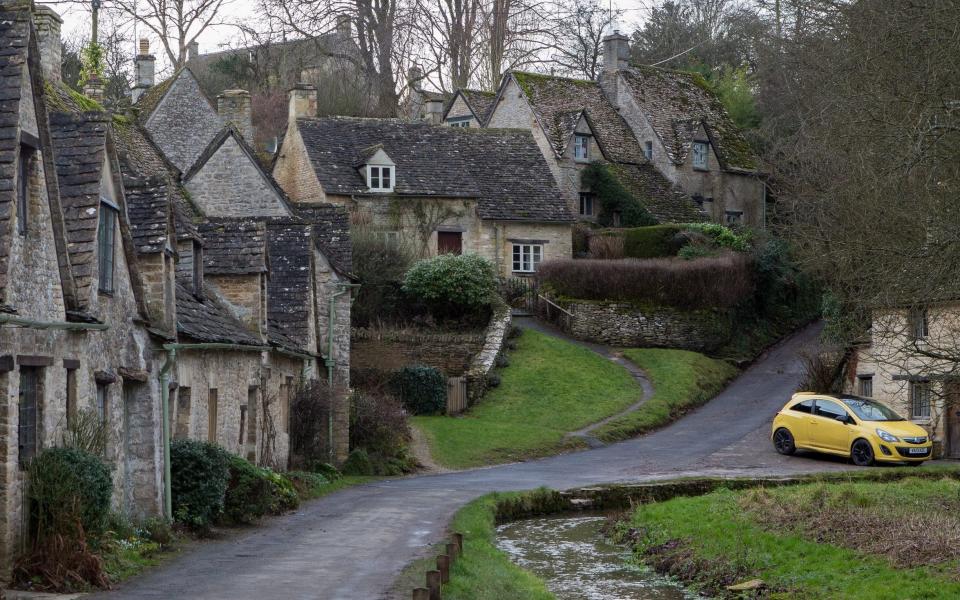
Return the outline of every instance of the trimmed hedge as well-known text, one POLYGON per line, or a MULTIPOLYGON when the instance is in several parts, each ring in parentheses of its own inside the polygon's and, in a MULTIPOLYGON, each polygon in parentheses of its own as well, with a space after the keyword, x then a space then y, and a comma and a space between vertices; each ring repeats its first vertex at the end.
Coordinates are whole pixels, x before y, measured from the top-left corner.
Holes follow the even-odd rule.
POLYGON ((418 261, 406 273, 403 285, 404 292, 430 306, 435 315, 440 316, 456 315, 489 306, 496 291, 496 269, 492 262, 476 254, 443 254, 418 261))
POLYGON ((686 242, 681 233, 687 226, 675 224, 664 224, 645 227, 633 228, 621 230, 624 240, 624 255, 628 258, 651 258, 675 256, 686 242))
POLYGON ((171 444, 171 480, 173 511, 175 520, 195 528, 203 529, 209 527, 221 514, 224 508, 224 500, 230 475, 231 455, 216 444, 185 439, 176 439, 171 444))
POLYGON ((401 369, 394 374, 391 379, 391 386, 404 405, 413 415, 425 415, 441 413, 446 407, 446 379, 442 373, 435 368, 426 366, 409 366, 401 369))
POLYGON ((752 295, 755 286, 753 270, 747 256, 728 253, 720 256, 691 260, 660 258, 656 259, 588 260, 567 259, 543 262, 539 268, 538 279, 560 296, 588 300, 649 303, 681 309, 726 308, 735 306, 752 295))
POLYGON ((28 494, 33 503, 32 512, 38 540, 52 534, 66 535, 71 539, 81 539, 83 535, 96 536, 102 533, 109 513, 112 485, 109 468, 96 456, 78 448, 67 447, 46 449, 30 462, 28 494))

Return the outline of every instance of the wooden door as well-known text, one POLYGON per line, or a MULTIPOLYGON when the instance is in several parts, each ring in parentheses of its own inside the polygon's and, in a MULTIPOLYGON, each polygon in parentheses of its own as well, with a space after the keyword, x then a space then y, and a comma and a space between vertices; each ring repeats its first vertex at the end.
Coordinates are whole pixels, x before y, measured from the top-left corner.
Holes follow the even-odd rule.
POLYGON ((946 382, 945 414, 946 436, 946 441, 945 456, 954 459, 960 458, 960 382, 954 381, 946 382))
POLYGON ((458 255, 462 253, 462 232, 438 232, 438 254, 456 254, 458 255))

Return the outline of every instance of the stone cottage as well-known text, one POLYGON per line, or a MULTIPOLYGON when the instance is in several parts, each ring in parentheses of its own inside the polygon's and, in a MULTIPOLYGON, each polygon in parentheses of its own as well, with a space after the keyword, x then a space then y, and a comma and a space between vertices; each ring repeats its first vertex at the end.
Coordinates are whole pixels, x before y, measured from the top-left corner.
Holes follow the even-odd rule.
POLYGON ((492 260, 503 277, 530 275, 542 260, 570 257, 572 217, 532 136, 527 131, 453 128, 390 119, 314 118, 314 89, 302 85, 291 92, 289 125, 274 167, 274 176, 293 201, 301 205, 326 202, 342 206, 387 237, 409 245, 423 257, 443 253, 477 253, 492 260))
MULTIPOLYGON (((591 192, 581 182, 581 173, 591 161, 600 160, 607 163, 627 190, 657 219, 665 223, 710 220, 726 224, 765 227, 766 215, 766 189, 760 162, 716 96, 698 75, 650 67, 628 65, 629 48, 627 38, 616 32, 604 38, 604 62, 602 75, 597 82, 514 71, 506 73, 483 125, 492 128, 508 127, 531 129, 565 197, 582 220, 594 220, 600 210, 591 192)), ((468 94, 457 98, 447 113, 446 124, 453 125, 464 117, 468 94)))
POLYGON ((453 127, 475 128, 485 126, 487 119, 496 99, 496 93, 479 90, 465 89, 459 89, 447 105, 442 117, 444 124, 453 127))

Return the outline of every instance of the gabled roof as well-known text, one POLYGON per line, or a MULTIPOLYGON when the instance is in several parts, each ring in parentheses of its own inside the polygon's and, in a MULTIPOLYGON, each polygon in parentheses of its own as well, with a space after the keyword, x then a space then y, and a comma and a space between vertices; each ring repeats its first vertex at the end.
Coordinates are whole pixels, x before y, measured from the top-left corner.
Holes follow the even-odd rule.
POLYGON ((513 79, 522 90, 529 104, 556 153, 560 156, 565 151, 566 145, 581 114, 588 116, 596 140, 608 160, 615 162, 638 164, 646 162, 642 149, 627 124, 605 96, 597 82, 516 71, 512 71, 505 79, 497 95, 504 93, 509 77, 513 79))
POLYGON ((724 169, 731 170, 756 171, 760 166, 759 159, 730 117, 722 103, 699 74, 644 66, 633 66, 620 72, 634 99, 663 143, 671 159, 678 164, 685 161, 695 134, 702 123, 724 169))
POLYGON ((684 223, 707 221, 708 217, 689 196, 678 189, 650 163, 640 165, 612 164, 611 169, 613 173, 647 210, 651 215, 661 222, 684 223))
POLYGON ((236 275, 268 272, 268 263, 266 241, 266 224, 262 221, 251 219, 212 219, 200 225, 199 230, 203 240, 203 259, 205 272, 214 275, 236 275))
POLYGON ((446 106, 443 115, 443 119, 446 119, 449 112, 456 101, 457 97, 462 97, 464 101, 475 117, 481 126, 485 125, 492 108, 496 104, 497 93, 480 90, 465 89, 458 89, 446 106))
POLYGON ((330 118, 298 119, 297 124, 319 182, 326 193, 337 195, 364 195, 369 193, 364 179, 352 163, 363 149, 379 144, 396 164, 394 196, 406 196, 477 199, 480 216, 485 219, 565 222, 572 219, 548 166, 529 131, 497 129, 466 129, 434 126, 426 123, 412 123, 395 119, 330 118))
POLYGON ((208 295, 201 299, 193 294, 188 285, 178 280, 176 286, 177 330, 179 334, 200 342, 228 343, 257 346, 262 345, 261 340, 248 331, 241 322, 234 317, 214 296, 208 295))
POLYGON ((266 225, 268 250, 270 257, 270 276, 268 282, 268 331, 278 331, 282 337, 294 340, 299 348, 307 348, 310 329, 313 325, 310 318, 313 299, 313 254, 314 242, 310 225, 289 220, 273 220, 266 225))
POLYGON ((343 206, 332 204, 313 203, 296 205, 294 209, 295 215, 305 222, 313 226, 313 235, 317 248, 325 255, 331 266, 340 273, 349 277, 352 271, 352 244, 350 234, 350 220, 349 213, 343 206))

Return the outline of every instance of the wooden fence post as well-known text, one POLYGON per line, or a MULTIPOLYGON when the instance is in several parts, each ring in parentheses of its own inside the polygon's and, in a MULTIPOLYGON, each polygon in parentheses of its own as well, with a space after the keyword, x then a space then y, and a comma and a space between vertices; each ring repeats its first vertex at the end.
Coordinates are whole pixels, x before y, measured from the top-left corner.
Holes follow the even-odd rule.
POLYGON ((449 583, 449 579, 450 557, 447 555, 438 555, 437 560, 437 569, 441 575, 441 582, 445 584, 449 583))
POLYGON ((458 555, 463 555, 463 541, 464 537, 462 533, 457 532, 452 535, 453 540, 457 547, 458 555))
POLYGON ((426 582, 429 593, 429 600, 442 600, 441 591, 441 572, 436 570, 426 571, 426 582))
POLYGON ((426 588, 414 588, 413 593, 412 600, 430 600, 430 595, 429 597, 430 591, 426 588))
POLYGON ((445 546, 446 553, 449 557, 451 568, 453 564, 458 558, 458 554, 457 547, 455 542, 448 542, 445 546))

